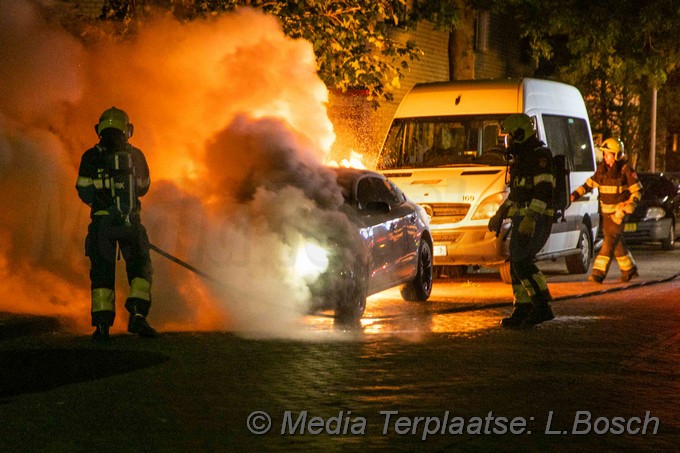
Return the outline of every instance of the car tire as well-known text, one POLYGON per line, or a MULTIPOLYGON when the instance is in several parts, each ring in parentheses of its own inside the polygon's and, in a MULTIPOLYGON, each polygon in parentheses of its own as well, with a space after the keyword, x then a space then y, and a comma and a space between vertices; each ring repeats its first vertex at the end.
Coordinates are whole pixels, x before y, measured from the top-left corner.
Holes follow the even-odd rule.
POLYGON ((400 291, 403 299, 406 301, 426 301, 431 294, 433 278, 433 256, 431 246, 426 240, 422 240, 420 246, 418 254, 417 272, 414 279, 401 287, 400 291))
POLYGON ((666 250, 666 251, 675 249, 674 248, 675 240, 675 231, 674 224, 675 223, 671 222, 669 227, 669 231, 667 237, 663 240, 661 242, 661 246, 662 250, 666 250))
POLYGON ((366 306, 368 276, 366 268, 358 257, 354 263, 352 269, 342 272, 344 293, 337 298, 335 310, 335 319, 344 323, 350 323, 358 321, 363 316, 366 306))
POLYGON ((587 273, 590 267, 592 255, 591 250, 590 232, 585 224, 581 224, 577 246, 579 253, 566 256, 565 258, 567 269, 570 274, 582 274, 587 273))
POLYGON ((499 271, 502 282, 507 284, 511 284, 512 282, 512 278, 510 262, 509 261, 504 263, 499 267, 499 271))

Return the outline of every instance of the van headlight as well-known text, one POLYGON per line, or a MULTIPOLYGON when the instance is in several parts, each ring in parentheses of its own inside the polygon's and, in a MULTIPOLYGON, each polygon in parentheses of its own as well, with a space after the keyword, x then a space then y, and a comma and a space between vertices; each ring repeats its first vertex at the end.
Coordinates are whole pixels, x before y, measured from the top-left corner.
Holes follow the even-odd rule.
POLYGON ((472 220, 476 220, 489 219, 495 215, 497 211, 500 207, 505 201, 508 195, 507 191, 494 194, 488 197, 483 200, 475 211, 471 218, 472 220))
POLYGON ((665 212, 663 208, 659 207, 649 207, 646 212, 645 219, 648 220, 653 220, 655 221, 661 219, 665 217, 665 212))

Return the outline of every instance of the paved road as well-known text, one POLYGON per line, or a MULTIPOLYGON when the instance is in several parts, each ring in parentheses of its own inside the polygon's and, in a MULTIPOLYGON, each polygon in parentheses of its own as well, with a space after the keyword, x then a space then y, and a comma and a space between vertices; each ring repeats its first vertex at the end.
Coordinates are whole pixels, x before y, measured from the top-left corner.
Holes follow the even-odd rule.
MULTIPOLYGON (((503 330, 496 323, 507 310, 506 289, 486 275, 439 282, 431 304, 405 304, 395 293, 372 298, 364 325, 358 329, 340 329, 324 317, 309 317, 303 339, 267 340, 240 337, 229 333, 167 333, 157 340, 144 341, 129 335, 116 336, 108 346, 94 345, 88 337, 60 333, 6 336, 0 342, 0 450, 5 451, 227 451, 292 450, 363 451, 367 449, 489 451, 572 451, 577 450, 678 451, 680 428, 680 279, 617 290, 621 285, 609 282, 601 288, 615 291, 575 298, 567 297, 576 289, 591 292, 590 284, 574 284, 557 269, 550 278, 559 301, 554 304, 557 319, 532 330, 503 330), (272 424, 267 434, 254 435, 248 427, 249 416, 253 429, 266 427, 267 416, 272 424), (478 290, 488 294, 489 300, 467 298, 478 290)), ((644 269, 641 282, 664 279, 658 272, 647 276, 644 269)), ((673 262, 677 250, 663 259, 673 262)))

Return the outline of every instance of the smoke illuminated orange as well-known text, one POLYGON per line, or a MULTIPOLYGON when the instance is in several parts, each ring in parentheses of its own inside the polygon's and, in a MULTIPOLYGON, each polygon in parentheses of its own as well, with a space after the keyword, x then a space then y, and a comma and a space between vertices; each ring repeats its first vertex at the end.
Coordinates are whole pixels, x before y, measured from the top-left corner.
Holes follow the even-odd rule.
MULTIPOLYGON (((89 331, 90 303, 88 269, 83 244, 88 222, 88 208, 81 203, 74 188, 81 154, 97 142, 93 127, 102 110, 114 106, 127 111, 136 130, 130 142, 144 151, 151 168, 151 190, 142 200, 142 217, 153 243, 215 276, 218 283, 210 282, 156 255, 152 255, 155 270, 150 321, 162 330, 251 329, 282 331, 286 322, 304 309, 306 293, 288 274, 292 229, 301 228, 310 211, 342 201, 328 180, 310 178, 310 171, 324 162, 335 137, 326 113, 328 92, 317 76, 311 43, 286 37, 276 19, 249 9, 183 25, 166 16, 147 23, 128 43, 101 42, 85 45, 41 16, 29 3, 18 0, 0 0, 3 15, 0 24, 0 187, 2 193, 0 233, 0 311, 55 315, 76 331, 89 331)), ((118 267, 117 302, 119 314, 113 332, 125 330, 126 316, 122 307, 127 290, 122 261, 118 267)))

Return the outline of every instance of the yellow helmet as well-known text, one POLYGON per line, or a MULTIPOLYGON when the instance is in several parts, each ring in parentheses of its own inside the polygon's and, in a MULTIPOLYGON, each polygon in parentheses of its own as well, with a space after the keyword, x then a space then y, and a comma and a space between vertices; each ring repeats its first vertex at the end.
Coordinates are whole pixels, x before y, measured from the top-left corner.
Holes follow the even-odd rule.
POLYGON ((115 107, 111 107, 103 112, 99 119, 99 121, 95 128, 97 135, 101 136, 102 130, 109 128, 115 128, 125 133, 127 138, 131 137, 134 129, 132 124, 130 123, 129 118, 126 112, 115 107))
POLYGON ((502 123, 502 129, 504 133, 507 133, 512 141, 518 143, 523 143, 532 136, 536 134, 533 121, 528 115, 521 113, 523 114, 513 114, 508 116, 502 123))
POLYGON ((609 153, 614 153, 616 161, 623 159, 625 156, 624 149, 624 145, 621 140, 613 138, 608 138, 600 145, 600 149, 603 153, 603 155, 609 153))

